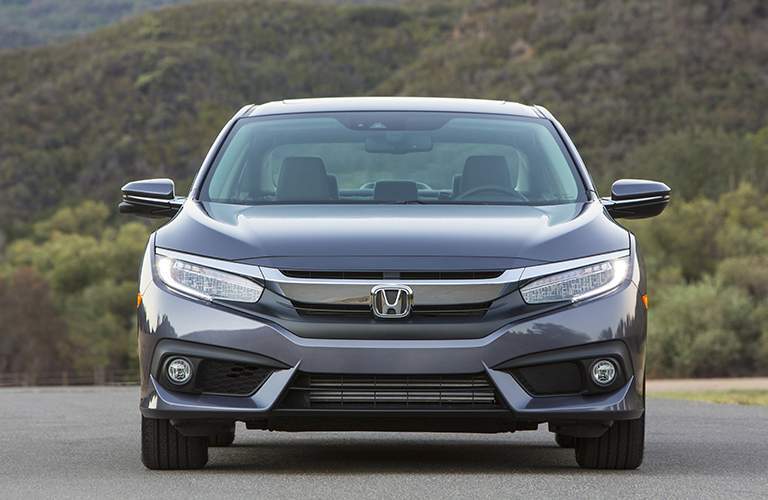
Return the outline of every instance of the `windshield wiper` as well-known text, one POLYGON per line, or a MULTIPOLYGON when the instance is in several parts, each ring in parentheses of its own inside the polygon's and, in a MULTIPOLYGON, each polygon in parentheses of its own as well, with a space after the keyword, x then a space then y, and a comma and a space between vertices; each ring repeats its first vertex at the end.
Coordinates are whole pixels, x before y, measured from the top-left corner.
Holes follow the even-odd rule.
POLYGON ((409 205, 424 205, 429 203, 429 202, 418 200, 396 200, 398 201, 394 201, 388 202, 392 204, 409 205))

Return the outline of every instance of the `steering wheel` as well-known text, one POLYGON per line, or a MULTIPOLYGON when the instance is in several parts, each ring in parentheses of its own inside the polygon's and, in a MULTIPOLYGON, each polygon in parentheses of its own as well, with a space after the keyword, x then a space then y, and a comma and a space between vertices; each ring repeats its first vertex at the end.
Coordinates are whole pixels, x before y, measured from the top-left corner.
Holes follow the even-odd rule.
POLYGON ((470 199, 480 193, 499 193, 523 201, 527 201, 527 198, 519 192, 506 188, 495 186, 479 186, 462 193, 453 199, 460 200, 470 199))

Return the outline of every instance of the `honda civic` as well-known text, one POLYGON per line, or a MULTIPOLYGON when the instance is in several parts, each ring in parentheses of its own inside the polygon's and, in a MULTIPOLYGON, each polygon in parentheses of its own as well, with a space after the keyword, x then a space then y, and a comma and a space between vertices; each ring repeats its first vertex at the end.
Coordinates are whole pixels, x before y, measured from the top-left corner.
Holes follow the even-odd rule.
POLYGON ((616 180, 609 197, 601 198, 575 146, 559 122, 543 107, 488 100, 380 97, 287 100, 243 107, 223 128, 207 154, 187 196, 177 196, 171 179, 138 180, 122 187, 121 213, 170 219, 150 236, 141 265, 138 301, 138 338, 141 380, 141 455, 148 469, 197 469, 208 462, 208 447, 232 444, 237 421, 247 429, 278 431, 356 431, 496 433, 533 430, 546 425, 560 447, 574 448, 576 463, 585 468, 634 469, 642 463, 644 442, 646 324, 648 301, 643 262, 635 236, 615 220, 656 216, 669 204, 670 190, 664 183, 632 179, 616 180))

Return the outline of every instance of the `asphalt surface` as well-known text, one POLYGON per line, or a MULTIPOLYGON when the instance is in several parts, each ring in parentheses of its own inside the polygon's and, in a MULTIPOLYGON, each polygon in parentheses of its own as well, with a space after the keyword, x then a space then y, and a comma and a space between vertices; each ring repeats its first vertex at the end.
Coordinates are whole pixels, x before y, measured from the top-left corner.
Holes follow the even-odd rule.
POLYGON ((139 460, 139 416, 137 408, 137 388, 37 389, 0 389, 0 498, 177 498, 192 497, 309 498, 503 498, 507 497, 672 498, 765 498, 768 494, 768 408, 663 400, 649 400, 645 462, 638 471, 601 472, 578 469, 571 450, 558 449, 547 430, 494 435, 347 433, 273 433, 240 429, 233 448, 211 450, 208 468, 192 472, 157 472, 145 470, 139 460))

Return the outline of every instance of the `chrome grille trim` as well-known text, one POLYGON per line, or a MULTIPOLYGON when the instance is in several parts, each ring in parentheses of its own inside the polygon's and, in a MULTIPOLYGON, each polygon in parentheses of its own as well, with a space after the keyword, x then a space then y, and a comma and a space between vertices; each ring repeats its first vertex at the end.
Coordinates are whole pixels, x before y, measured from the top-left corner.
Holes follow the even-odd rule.
POLYGON ((284 275, 278 268, 261 268, 265 280, 279 289, 281 294, 293 301, 309 304, 331 304, 370 305, 372 287, 379 285, 408 286, 414 291, 414 306, 423 305, 438 305, 483 303, 492 301, 499 297, 507 285, 519 281, 523 269, 506 270, 495 278, 479 279, 418 280, 414 279, 403 280, 399 279, 331 279, 297 278, 284 275))

